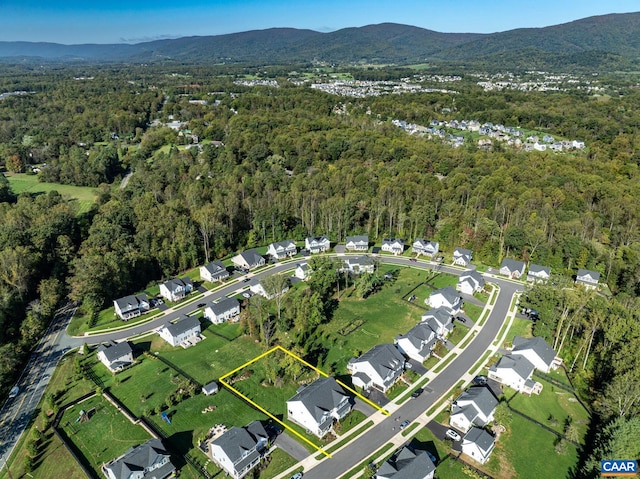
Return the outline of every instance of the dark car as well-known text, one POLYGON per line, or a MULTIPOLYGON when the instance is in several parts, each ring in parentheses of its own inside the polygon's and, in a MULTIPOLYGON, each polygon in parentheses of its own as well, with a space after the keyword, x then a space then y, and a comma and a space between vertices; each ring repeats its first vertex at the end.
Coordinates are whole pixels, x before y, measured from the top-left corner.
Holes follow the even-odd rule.
POLYGON ((463 323, 466 323, 466 318, 459 316, 455 318, 457 319, 457 320, 463 323))
POLYGON ((422 388, 418 388, 418 389, 414 391, 411 395, 411 398, 416 398, 420 396, 424 391, 424 389, 422 388))
POLYGON ((472 380, 473 384, 482 386, 486 385, 488 380, 487 376, 486 376, 481 375, 477 376, 472 380))
POLYGON ((205 307, 206 305, 206 303, 200 303, 196 306, 199 308, 205 307))
POLYGON ((410 261, 413 262, 417 262, 417 258, 410 258, 410 261))

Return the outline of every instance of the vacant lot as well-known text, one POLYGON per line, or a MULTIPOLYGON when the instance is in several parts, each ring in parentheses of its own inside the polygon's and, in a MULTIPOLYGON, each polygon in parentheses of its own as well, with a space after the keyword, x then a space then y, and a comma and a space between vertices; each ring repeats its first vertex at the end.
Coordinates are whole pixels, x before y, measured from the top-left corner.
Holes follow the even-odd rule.
POLYGON ((95 188, 66 185, 51 183, 40 183, 38 175, 16 174, 11 175, 5 175, 9 181, 12 191, 17 194, 24 192, 33 193, 47 193, 51 191, 58 191, 61 195, 77 200, 79 207, 79 213, 87 212, 96 200, 95 188))

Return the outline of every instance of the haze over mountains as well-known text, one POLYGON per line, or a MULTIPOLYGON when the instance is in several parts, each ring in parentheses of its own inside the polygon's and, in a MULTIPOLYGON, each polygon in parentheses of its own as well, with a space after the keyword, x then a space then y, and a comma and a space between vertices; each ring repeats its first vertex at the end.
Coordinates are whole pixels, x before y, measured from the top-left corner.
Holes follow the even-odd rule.
POLYGON ((402 65, 429 62, 439 63, 508 64, 530 68, 557 66, 570 66, 600 69, 634 69, 640 58, 640 12, 591 17, 564 24, 542 28, 518 29, 493 34, 455 33, 441 33, 417 27, 387 23, 356 28, 348 28, 328 33, 290 28, 277 28, 214 36, 189 37, 132 44, 97 44, 65 45, 52 43, 0 42, 0 56, 11 62, 45 61, 62 61, 95 63, 110 62, 235 63, 269 64, 319 61, 333 63, 397 64, 402 65))

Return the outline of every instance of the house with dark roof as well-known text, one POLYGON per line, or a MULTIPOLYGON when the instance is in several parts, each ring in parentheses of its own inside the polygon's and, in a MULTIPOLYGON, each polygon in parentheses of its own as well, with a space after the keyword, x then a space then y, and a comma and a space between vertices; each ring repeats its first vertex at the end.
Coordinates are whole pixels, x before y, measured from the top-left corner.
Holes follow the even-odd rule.
POLYGON ((232 478, 239 479, 243 477, 256 466, 268 451, 269 445, 269 436, 260 421, 255 421, 244 427, 233 427, 209 443, 209 457, 232 478))
POLYGON ((254 249, 250 249, 241 253, 237 255, 232 258, 232 262, 236 268, 248 271, 265 265, 265 261, 263 257, 254 249))
POLYGON ((297 248, 296 243, 292 240, 286 240, 278 242, 272 243, 268 246, 267 253, 270 256, 275 260, 279 260, 296 255, 297 253, 297 248))
POLYGON ((201 329, 200 320, 195 316, 191 316, 183 315, 176 323, 168 323, 158 331, 160 336, 171 345, 175 347, 179 345, 185 347, 189 345, 193 342, 197 342, 200 337, 201 329))
POLYGON ((133 362, 133 352, 130 344, 126 341, 118 343, 111 341, 109 343, 100 345, 97 350, 97 358, 112 372, 117 372, 132 364, 133 362))
POLYGON ((555 351, 542 337, 524 338, 516 335, 513 340, 513 346, 510 353, 512 356, 519 355, 524 357, 532 363, 535 368, 545 373, 549 373, 552 370, 556 369, 562 364, 562 360, 555 351))
POLYGON ((175 474, 176 470, 175 466, 170 462, 170 455, 166 450, 159 439, 151 439, 145 443, 131 448, 120 457, 107 463, 102 466, 102 471, 108 479, 165 479, 175 474))
POLYGON ((445 307, 440 307, 436 308, 432 308, 421 316, 421 322, 427 324, 436 333, 439 338, 445 338, 453 329, 453 319, 450 310, 445 307))
POLYGON ((489 388, 484 386, 478 386, 472 387, 465 391, 452 403, 450 419, 450 425, 455 428, 466 433, 472 426, 483 427, 490 423, 494 420, 493 414, 499 402, 489 388))
POLYGON ((456 265, 466 267, 471 263, 472 257, 472 251, 468 249, 460 248, 459 247, 454 250, 453 255, 453 264, 456 265))
POLYGON ((182 278, 174 278, 160 284, 160 295, 168 301, 175 302, 184 299, 186 295, 190 293, 193 289, 193 284, 190 278, 186 277, 182 278))
POLYGON ((499 271, 501 275, 507 276, 512 279, 520 279, 524 274, 525 268, 526 266, 524 262, 506 258, 502 262, 499 271))
POLYGON ((381 465, 377 472, 375 477, 379 479, 433 479, 436 468, 426 451, 418 450, 413 450, 408 447, 403 447, 387 461, 381 465))
POLYGON ((525 356, 519 355, 506 355, 501 357, 499 361, 488 369, 488 377, 519 392, 530 395, 533 394, 540 394, 542 388, 542 384, 533 380, 532 377, 535 367, 525 356))
POLYGON ((214 282, 221 281, 229 277, 229 273, 224 264, 220 261, 213 261, 199 268, 200 272, 200 276, 203 281, 214 282))
POLYGON ((368 390, 374 388, 386 393, 391 386, 401 377, 404 371, 405 358, 394 345, 388 343, 384 343, 375 346, 371 349, 357 358, 351 359, 347 365, 347 370, 352 376, 353 385, 368 390))
POLYGON ((442 307, 447 309, 451 315, 457 314, 460 310, 462 306, 462 299, 457 291, 452 286, 447 286, 432 293, 425 302, 432 308, 440 308, 442 307))
POLYGON ((485 430, 477 427, 472 427, 463 438, 461 447, 464 454, 483 464, 487 462, 495 446, 495 437, 490 434, 485 430))
POLYGON ((405 241, 403 239, 393 238, 383 238, 381 250, 384 252, 388 252, 395 255, 402 254, 404 250, 405 241))
POLYGON ((470 270, 463 273, 459 276, 459 279, 456 285, 456 290, 464 294, 472 295, 476 292, 483 291, 485 284, 485 280, 483 276, 478 272, 474 270, 470 270))
POLYGON ((330 248, 330 240, 325 236, 320 236, 316 237, 309 237, 305 238, 305 249, 311 253, 318 253, 328 251, 330 248))
POLYGON ((367 251, 369 246, 368 236, 364 235, 358 236, 347 236, 345 248, 349 251, 367 251))
POLYGON ((429 240, 418 238, 413 242, 412 247, 412 251, 418 255, 423 255, 427 256, 432 257, 438 253, 439 249, 439 243, 429 240))
POLYGON ((363 273, 373 273, 375 270, 375 263, 374 259, 366 255, 361 256, 348 256, 344 258, 344 267, 342 271, 347 271, 350 273, 357 275, 363 273))
POLYGON ((394 341, 399 350, 408 357, 421 363, 425 361, 430 355, 437 342, 437 334, 430 326, 425 323, 420 323, 403 335, 401 334, 395 337, 394 341))
POLYGON ((535 264, 530 264, 527 275, 527 282, 542 282, 547 281, 550 277, 550 267, 543 266, 535 264))
POLYGON ((208 303, 203 312, 203 316, 214 324, 220 324, 238 317, 240 314, 240 302, 235 298, 224 298, 217 302, 212 302, 208 303))
POLYGON ((301 280, 306 280, 312 272, 311 268, 307 262, 297 264, 294 273, 294 277, 295 277, 301 280))
POLYGON ((319 437, 323 437, 332 430, 334 421, 340 420, 350 412, 353 404, 352 399, 333 377, 323 377, 306 386, 299 389, 296 395, 287 401, 287 418, 319 437))
POLYGON ((127 320, 138 316, 149 311, 150 309, 150 304, 146 294, 143 294, 127 296, 113 301, 115 313, 123 320, 127 320))
POLYGON ((582 269, 579 269, 577 273, 576 278, 575 284, 584 286, 587 289, 594 289, 598 287, 600 276, 599 272, 582 269))

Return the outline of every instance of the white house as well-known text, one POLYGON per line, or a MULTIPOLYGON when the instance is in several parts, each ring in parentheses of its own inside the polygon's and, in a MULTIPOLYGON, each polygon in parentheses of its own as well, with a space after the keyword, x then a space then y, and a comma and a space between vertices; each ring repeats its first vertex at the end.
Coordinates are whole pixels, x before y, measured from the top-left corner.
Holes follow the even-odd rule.
POLYGON ((305 262, 306 263, 301 263, 296 265, 296 268, 294 272, 294 276, 299 279, 304 280, 306 280, 312 272, 312 271, 309 265, 305 262))
POLYGON ((436 308, 432 308, 421 316, 421 322, 427 324, 436 334, 440 338, 446 337, 453 329, 453 322, 450 310, 445 307, 440 307, 436 308))
POLYGON ((288 419, 304 428, 317 436, 322 437, 332 430, 334 421, 340 420, 350 412, 352 407, 352 400, 345 390, 339 385, 333 377, 323 377, 305 387, 300 388, 295 396, 287 401, 287 415, 288 419))
POLYGON ((107 344, 100 345, 97 350, 97 358, 112 372, 116 372, 121 370, 133 363, 133 352, 129 343, 125 341, 118 343, 112 341, 107 344))
POLYGON ((175 302, 184 298, 187 294, 191 292, 193 288, 193 284, 190 278, 187 277, 183 278, 174 278, 160 284, 160 295, 168 301, 175 302))
POLYGON ((520 355, 506 355, 501 357, 499 361, 488 369, 488 377, 519 392, 526 394, 540 394, 543 385, 531 379, 535 368, 533 364, 524 356, 520 355))
POLYGON ((429 357, 437 341, 437 334, 430 326, 424 323, 420 323, 414 327, 405 334, 396 336, 394 341, 400 351, 408 357, 422 363, 429 357))
POLYGON ((292 240, 285 240, 278 242, 272 243, 268 246, 267 253, 270 256, 275 260, 280 260, 289 257, 291 257, 297 254, 297 248, 296 243, 292 240))
POLYGON ((345 248, 350 251, 367 251, 369 246, 368 236, 364 235, 358 236, 347 236, 345 248))
POLYGON ((217 302, 208 303, 203 312, 204 317, 214 324, 220 324, 226 321, 228 321, 239 316, 240 312, 240 302, 235 298, 225 298, 217 302))
POLYGON ((260 463, 261 458, 268 452, 269 436, 260 421, 254 421, 245 427, 233 427, 209 443, 209 455, 212 460, 231 477, 235 479, 240 479, 260 463))
POLYGON ((263 283, 260 281, 253 280, 250 284, 249 288, 252 293, 260 295, 269 300, 274 298, 279 295, 284 293, 289 290, 289 286, 287 282, 280 293, 274 292, 267 293, 263 283))
POLYGON ((237 255, 232 258, 232 262, 236 268, 248 271, 265 265, 265 261, 263 257, 254 249, 250 249, 241 253, 237 255))
POLYGON ((439 249, 439 243, 429 240, 418 238, 413 243, 412 247, 412 251, 418 255, 423 255, 427 256, 432 257, 438 253, 439 249))
POLYGON ((347 370, 352 376, 352 381, 355 386, 368 390, 374 388, 386 393, 389 388, 403 375, 405 360, 403 356, 394 345, 387 343, 374 346, 374 347, 359 357, 351 359, 347 365, 347 370))
POLYGON ((521 278, 524 274, 525 268, 526 266, 524 262, 505 258, 503 260, 499 270, 500 274, 507 276, 512 279, 517 279, 521 278))
POLYGON ((527 275, 527 282, 542 282, 547 281, 550 277, 550 267, 543 266, 535 264, 530 264, 527 275))
POLYGON ((345 270, 353 274, 360 274, 364 272, 369 273, 373 273, 375 270, 375 261, 371 257, 364 255, 366 256, 350 256, 344 258, 344 267, 343 271, 345 270))
POLYGON ((464 294, 471 295, 484 289, 485 283, 484 277, 478 272, 474 270, 463 272, 459 277, 458 283, 456 285, 456 290, 464 294))
POLYGON ((460 266, 467 267, 471 263, 472 255, 472 251, 467 249, 461 248, 455 248, 453 255, 453 264, 460 266))
POLYGON ((199 268, 200 272, 200 276, 203 281, 214 282, 221 281, 229 277, 229 273, 223 263, 219 261, 213 261, 199 268))
POLYGON ((578 285, 583 285, 587 289, 593 289, 597 288, 599 283, 600 273, 593 271, 583 269, 579 269, 577 273, 575 284, 578 285))
POLYGON ((484 429, 473 427, 466 434, 463 439, 461 448, 463 453, 477 461, 483 464, 487 462, 495 446, 495 438, 484 429))
POLYGON ((417 450, 413 450, 408 447, 403 447, 395 454, 379 467, 375 476, 378 479, 433 479, 436 468, 426 451, 417 450))
POLYGON ((108 479, 164 479, 173 476, 176 470, 174 465, 170 462, 170 455, 166 450, 159 439, 154 438, 141 445, 135 446, 126 451, 122 456, 107 463, 102 466, 102 471, 108 479))
POLYGON ((146 294, 143 294, 127 296, 113 301, 115 313, 123 320, 127 320, 147 312, 150 310, 150 304, 146 294))
POLYGON ((405 243, 403 239, 393 238, 383 238, 381 250, 385 252, 393 253, 395 255, 402 254, 404 251, 404 243, 405 243))
POLYGON ((330 242, 327 236, 320 236, 318 237, 309 237, 305 238, 305 249, 312 253, 318 253, 328 251, 330 248, 330 242))
POLYGON ((172 346, 176 346, 185 344, 199 338, 201 331, 201 327, 199 319, 194 316, 188 316, 184 315, 181 319, 174 323, 168 323, 158 331, 159 335, 172 346))
POLYGON ((489 388, 484 386, 470 388, 459 396, 452 404, 450 419, 450 425, 455 428, 465 433, 474 425, 479 427, 483 427, 495 420, 493 415, 498 404, 498 401, 489 388))
POLYGON ((512 357, 518 355, 525 357, 528 361, 532 363, 535 368, 545 373, 549 373, 550 371, 558 368, 562 364, 562 359, 558 357, 556 352, 542 337, 524 338, 516 335, 513 340, 513 347, 510 353, 512 357))
POLYGON ((458 314, 462 306, 462 299, 453 287, 447 286, 432 293, 425 302, 432 308, 438 308, 443 307, 448 309, 451 315, 458 314))

